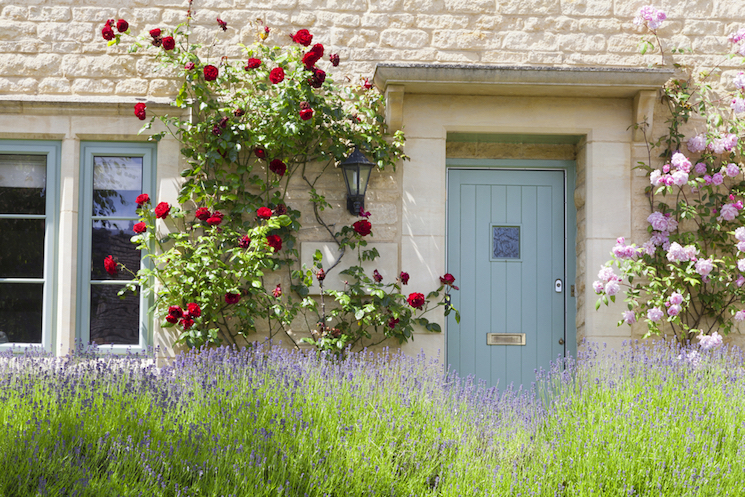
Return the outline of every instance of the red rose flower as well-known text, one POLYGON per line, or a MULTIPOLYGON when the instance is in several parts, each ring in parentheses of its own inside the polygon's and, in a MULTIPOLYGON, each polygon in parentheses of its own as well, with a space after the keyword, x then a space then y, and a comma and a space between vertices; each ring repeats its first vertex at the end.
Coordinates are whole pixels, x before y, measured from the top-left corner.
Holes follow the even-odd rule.
POLYGON ((307 29, 300 29, 294 35, 290 35, 291 39, 296 43, 300 44, 307 47, 311 44, 313 36, 307 29))
POLYGON ((455 278, 452 274, 448 273, 447 273, 439 278, 442 285, 446 285, 451 287, 455 289, 455 290, 459 290, 459 288, 458 287, 453 285, 455 278))
POLYGON ((215 211, 206 221, 207 224, 215 226, 221 224, 222 221, 224 216, 221 212, 217 211, 215 211))
POLYGON ((398 318, 391 317, 388 322, 388 326, 390 329, 394 329, 397 324, 399 323, 400 319, 398 318))
POLYGON ((249 58, 246 65, 244 69, 248 71, 248 70, 258 68, 261 64, 261 60, 257 58, 249 58))
POLYGON ((145 223, 143 222, 139 222, 135 224, 134 223, 133 230, 136 234, 140 234, 146 231, 147 227, 145 223))
POLYGON ((218 17, 216 20, 219 26, 223 31, 227 31, 227 23, 218 17))
POLYGON ((215 125, 212 130, 213 135, 218 136, 220 136, 222 133, 224 129, 220 126, 219 125, 215 125))
POLYGON ((194 69, 195 67, 195 63, 193 62, 187 62, 184 67, 186 71, 190 71, 194 69))
POLYGON ((157 28, 150 30, 149 33, 150 34, 152 38, 159 38, 161 35, 161 29, 157 28))
POLYGON ((183 317, 180 322, 183 327, 184 330, 187 330, 191 328, 194 324, 194 320, 188 317, 183 317))
POLYGON ((199 305, 195 303, 188 303, 187 308, 189 316, 194 317, 200 317, 201 315, 201 309, 199 305))
POLYGON ((127 31, 129 27, 129 25, 127 21, 122 19, 119 19, 116 24, 116 27, 119 32, 122 33, 127 31))
POLYGON ((319 268, 316 274, 316 277, 320 283, 321 282, 324 281, 326 276, 325 272, 323 268, 319 268))
POLYGON ((329 59, 334 67, 336 67, 338 66, 340 62, 340 58, 338 54, 331 54, 329 58, 329 59))
POLYGON ((272 290, 272 295, 276 298, 280 298, 282 294, 282 291, 281 284, 277 284, 277 285, 273 291, 272 290))
POLYGON ((169 36, 168 37, 164 37, 162 40, 162 45, 164 49, 164 50, 169 51, 174 49, 175 47, 175 41, 173 37, 169 36))
POLYGON ((183 311, 181 307, 179 306, 170 306, 168 310, 168 314, 177 318, 177 319, 183 317, 183 311))
POLYGON ((210 210, 204 207, 201 207, 196 210, 195 215, 196 218, 201 220, 202 221, 206 221, 210 216, 210 210))
POLYGON ((286 164, 282 161, 278 159, 271 160, 271 162, 269 167, 271 171, 281 177, 285 174, 287 168, 286 164))
POLYGON ((112 28, 108 24, 103 27, 101 32, 102 34, 103 39, 107 41, 113 40, 115 38, 115 34, 112 28))
POLYGON ((238 243, 239 247, 245 249, 249 248, 251 240, 248 236, 249 235, 244 235, 239 241, 238 243))
POLYGON ((285 204, 281 203, 276 206, 275 211, 276 215, 283 215, 287 214, 287 207, 285 204))
POLYGON ((160 202, 155 208, 154 211, 156 215, 156 218, 165 219, 168 215, 170 211, 171 207, 168 203, 164 202, 160 202))
POLYGON ((226 303, 229 304, 235 304, 240 301, 241 297, 240 293, 237 294, 233 293, 226 293, 224 297, 226 303))
POLYGON ((104 265, 106 272, 112 276, 116 276, 118 273, 118 265, 117 261, 112 257, 114 256, 108 255, 104 260, 104 265))
POLYGON ((402 271, 400 274, 400 279, 403 285, 407 285, 410 277, 408 273, 402 271))
POLYGON ((264 149, 260 147, 256 147, 254 150, 254 153, 258 158, 263 159, 266 157, 266 153, 264 149))
POLYGON ((174 324, 178 322, 179 318, 169 314, 165 318, 166 321, 170 323, 174 324))
POLYGON ((108 19, 105 24, 113 28, 115 25, 115 20, 113 19, 108 19))
POLYGON ((364 209, 361 205, 358 215, 359 217, 368 218, 371 216, 370 212, 368 212, 364 211, 364 209))
POLYGON ((245 112, 243 109, 239 108, 236 109, 235 109, 233 113, 235 117, 242 117, 245 113, 245 112))
POLYGON ((273 248, 275 252, 278 252, 282 247, 282 241, 279 235, 271 235, 267 236, 267 245, 272 248, 273 248))
POLYGON ((425 296, 421 293, 415 292, 411 293, 407 299, 408 304, 412 307, 417 309, 421 309, 425 303, 425 296))
POLYGON ((355 232, 362 236, 368 236, 371 232, 371 223, 365 219, 354 222, 352 226, 355 232))
POLYGON ((256 212, 257 216, 261 219, 267 219, 271 218, 272 214, 272 210, 267 207, 260 207, 256 212))
POLYGON ((309 108, 305 109, 301 109, 299 112, 301 119, 306 121, 312 118, 314 112, 312 108, 309 108))
POLYGON ((270 81, 274 84, 277 84, 283 81, 285 76, 285 72, 284 72, 283 68, 279 67, 272 69, 269 76, 270 81))
POLYGON ((146 108, 147 108, 145 103, 140 102, 140 103, 135 104, 134 108, 134 112, 135 116, 139 118, 141 120, 145 120, 146 118, 146 108))
POLYGON ((217 78, 219 73, 218 68, 212 65, 206 65, 204 68, 203 73, 204 71, 204 77, 206 81, 213 81, 217 78))
POLYGON ((326 77, 326 73, 322 70, 314 66, 311 70, 313 71, 313 75, 309 78, 308 77, 308 82, 312 87, 317 88, 321 88, 326 77))
POLYGON ((381 274, 379 273, 377 269, 375 269, 373 273, 373 278, 375 282, 379 283, 381 282, 383 278, 381 274))
POLYGON ((317 44, 312 47, 310 51, 304 54, 302 61, 306 68, 310 69, 323 57, 324 49, 323 44, 317 44))
POLYGON ((368 78, 365 78, 363 85, 363 87, 367 90, 371 89, 372 87, 372 83, 369 82, 368 78))
POLYGON ((137 196, 136 200, 136 204, 137 202, 138 207, 142 207, 143 204, 150 202, 150 199, 148 194, 144 193, 137 196))

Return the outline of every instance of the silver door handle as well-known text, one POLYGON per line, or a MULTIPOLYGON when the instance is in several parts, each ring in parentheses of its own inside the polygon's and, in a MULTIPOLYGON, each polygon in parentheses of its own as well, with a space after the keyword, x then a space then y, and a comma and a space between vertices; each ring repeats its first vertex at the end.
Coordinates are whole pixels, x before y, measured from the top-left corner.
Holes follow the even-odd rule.
POLYGON ((562 293, 563 289, 563 283, 561 279, 556 279, 555 282, 555 292, 558 293, 562 293))

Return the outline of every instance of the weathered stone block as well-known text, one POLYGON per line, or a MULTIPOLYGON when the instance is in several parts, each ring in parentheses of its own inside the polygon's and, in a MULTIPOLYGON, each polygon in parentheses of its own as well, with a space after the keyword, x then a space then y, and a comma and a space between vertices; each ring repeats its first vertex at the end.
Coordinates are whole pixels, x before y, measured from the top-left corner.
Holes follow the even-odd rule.
POLYGON ((62 74, 69 78, 87 77, 100 78, 118 78, 131 76, 135 71, 135 61, 130 57, 125 56, 119 57, 111 57, 105 56, 97 57, 73 54, 63 56, 60 68, 62 74))
POLYGON ((71 9, 68 7, 41 7, 35 6, 33 7, 29 7, 28 19, 32 21, 52 21, 56 22, 69 21, 71 18, 71 9))
MULTIPOLYGON (((367 1, 365 0, 327 0, 326 9, 333 11, 361 11, 363 12, 368 10, 367 1)), ((314 7, 319 8, 315 4, 314 7)))
POLYGON ((148 81, 143 79, 126 79, 118 82, 116 85, 116 94, 121 95, 133 95, 138 96, 147 95, 148 91, 148 81))
POLYGON ((429 35, 427 32, 419 30, 408 30, 388 29, 381 32, 380 41, 382 46, 388 46, 396 48, 421 48, 428 44, 429 40, 429 35))
POLYGON ((687 35, 697 35, 720 36, 724 35, 724 26, 722 22, 711 20, 701 20, 689 19, 691 20, 685 20, 680 34, 687 35))
POLYGON ((452 51, 441 51, 437 53, 437 61, 441 62, 454 63, 476 63, 480 61, 480 56, 478 52, 452 51))
MULTIPOLYGON (((24 21, 28 19, 29 13, 29 8, 12 5, 8 5, 2 9, 2 13, 1 17, 4 19, 8 19, 18 21, 24 21)), ((35 9, 39 9, 41 7, 34 7, 35 9)))
POLYGON ((488 39, 494 35, 492 33, 478 30, 437 30, 433 32, 432 45, 437 48, 444 49, 457 49, 474 50, 486 48, 488 39))
POLYGON ((613 4, 612 0, 561 0, 561 12, 566 15, 595 16, 599 16, 599 17, 612 15, 613 9, 613 4))
POLYGON ((73 21, 84 22, 100 22, 102 23, 111 18, 117 18, 117 11, 113 8, 89 7, 76 7, 72 9, 72 17, 73 21))
POLYGON ((500 3, 500 14, 529 15, 536 16, 554 14, 559 14, 561 10, 560 0, 506 0, 500 3))
POLYGON ((149 86, 150 94, 154 96, 165 97, 171 96, 175 94, 178 90, 182 82, 176 80, 170 79, 157 79, 152 81, 151 81, 149 86))
POLYGON ((558 35, 559 46, 563 51, 578 52, 591 52, 598 53, 605 51, 606 38, 602 35, 596 35, 588 36, 581 33, 565 35, 558 35))
POLYGON ((399 11, 402 6, 403 0, 370 0, 369 7, 369 11, 374 12, 392 12, 399 11))
POLYGON ((496 2, 493 0, 444 0, 445 8, 448 12, 452 12, 460 14, 487 14, 496 12, 496 2))
POLYGON ((54 54, 26 55, 16 54, 7 54, 0 58, 0 74, 7 76, 35 76, 35 77, 47 75, 52 76, 61 74, 59 73, 61 56, 54 54))
POLYGON ((291 20, 292 24, 297 26, 304 27, 308 27, 313 25, 316 19, 315 13, 310 12, 302 12, 292 15, 291 20))
MULTIPOLYGON (((160 22, 163 11, 162 9, 154 8, 147 9, 141 8, 135 9, 122 9, 119 11, 118 18, 122 18, 128 21, 131 27, 131 32, 135 35, 144 29, 142 25, 150 23, 155 24, 160 22)), ((181 18, 177 22, 182 22, 185 17, 184 12, 180 11, 181 18)))
POLYGON ((75 41, 85 43, 91 43, 94 39, 94 33, 104 46, 105 42, 101 37, 100 31, 101 27, 96 27, 91 23, 74 22, 66 23, 56 23, 48 22, 37 24, 37 30, 38 38, 43 41, 61 42, 70 41, 75 41))
POLYGON ((38 89, 40 93, 45 94, 66 94, 70 93, 71 89, 70 82, 65 78, 44 78, 39 84, 38 89))
POLYGON ((551 33, 540 32, 536 33, 514 32, 510 32, 505 34, 502 40, 502 48, 510 50, 526 51, 529 50, 540 50, 553 51, 559 49, 558 36, 551 33))
POLYGON ((421 14, 416 16, 416 26, 422 29, 462 29, 467 27, 469 22, 469 17, 462 15, 433 15, 421 14))
POLYGON ((93 79, 84 79, 74 79, 72 86, 72 92, 75 94, 79 94, 83 95, 88 94, 112 94, 114 91, 114 84, 111 80, 93 79))
POLYGON ((36 24, 28 22, 17 22, 5 19, 0 19, 0 40, 5 40, 18 41, 23 38, 32 36, 36 34, 36 24))

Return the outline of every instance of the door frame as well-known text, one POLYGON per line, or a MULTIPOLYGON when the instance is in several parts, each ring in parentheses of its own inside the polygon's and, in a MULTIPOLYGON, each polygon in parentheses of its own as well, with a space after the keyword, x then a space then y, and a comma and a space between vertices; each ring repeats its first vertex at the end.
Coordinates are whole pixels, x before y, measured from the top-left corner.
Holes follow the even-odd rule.
MULTIPOLYGON (((564 323, 565 329, 565 356, 577 357, 577 336, 576 331, 577 297, 580 289, 576 288, 577 260, 576 244, 577 228, 577 219, 576 208, 573 200, 576 183, 576 161, 572 160, 482 159, 470 159, 446 158, 446 181, 445 188, 446 196, 445 219, 445 263, 447 272, 449 226, 448 211, 449 171, 457 169, 474 170, 486 170, 547 171, 564 170, 564 195, 565 269, 564 293, 565 297, 564 323), (571 286, 575 286, 574 296, 571 296, 571 286)), ((449 364, 448 335, 447 319, 444 328, 444 348, 445 364, 449 364)))

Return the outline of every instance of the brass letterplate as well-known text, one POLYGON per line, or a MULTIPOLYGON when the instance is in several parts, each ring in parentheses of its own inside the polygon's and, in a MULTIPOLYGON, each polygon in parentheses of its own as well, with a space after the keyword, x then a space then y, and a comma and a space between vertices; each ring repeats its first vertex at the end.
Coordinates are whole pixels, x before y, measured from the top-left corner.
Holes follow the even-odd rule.
POLYGON ((515 345, 522 346, 526 345, 526 337, 525 333, 487 333, 487 345, 515 345))

